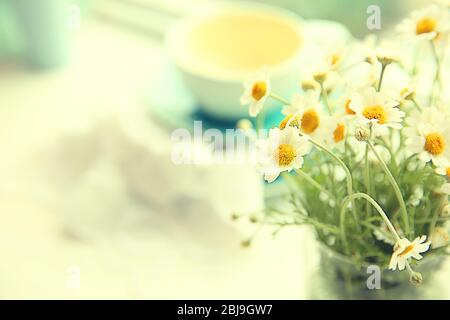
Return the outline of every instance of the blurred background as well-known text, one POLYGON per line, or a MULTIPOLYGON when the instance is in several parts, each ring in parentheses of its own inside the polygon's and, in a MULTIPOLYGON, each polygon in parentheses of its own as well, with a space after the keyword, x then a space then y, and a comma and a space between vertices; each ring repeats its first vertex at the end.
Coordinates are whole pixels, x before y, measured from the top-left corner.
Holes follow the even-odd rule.
MULTIPOLYGON (((239 244, 258 228, 246 221, 231 222, 231 213, 251 213, 261 209, 265 197, 270 196, 252 167, 244 165, 221 165, 175 166, 170 160, 172 129, 182 127, 191 128, 196 103, 177 75, 165 46, 165 34, 175 22, 217 1, 207 0, 0 0, 0 201, 0 298, 210 298, 308 298, 307 279, 317 260, 310 230, 302 227, 283 230, 273 241, 272 230, 260 229, 250 248, 242 249, 239 244)), ((306 19, 325 19, 340 22, 355 37, 362 38, 371 31, 366 28, 367 6, 376 4, 381 8, 382 28, 374 33, 385 33, 413 8, 420 7, 429 1, 349 0, 264 0, 263 3, 287 9, 306 19)), ((233 126, 220 119, 207 119, 210 126, 233 126)))

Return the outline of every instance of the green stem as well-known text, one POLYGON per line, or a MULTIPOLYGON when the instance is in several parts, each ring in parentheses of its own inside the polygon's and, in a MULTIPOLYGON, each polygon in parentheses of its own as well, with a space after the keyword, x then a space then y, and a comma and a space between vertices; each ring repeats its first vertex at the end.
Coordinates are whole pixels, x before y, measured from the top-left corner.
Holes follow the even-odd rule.
MULTIPOLYGON (((365 154, 365 166, 364 175, 366 187, 366 190, 367 194, 371 195, 373 193, 371 192, 370 165, 368 159, 368 155, 369 149, 368 145, 366 145, 365 154)), ((371 215, 371 208, 369 203, 367 203, 366 210, 367 217, 371 215)))
POLYGON ((382 83, 384 76, 385 70, 387 66, 386 64, 382 64, 381 73, 380 71, 380 76, 377 89, 377 92, 379 92, 381 88, 382 83))
POLYGON ((259 113, 257 116, 256 121, 256 127, 258 131, 264 129, 265 129, 265 119, 266 113, 264 107, 259 113))
POLYGON ((409 235, 410 235, 410 228, 408 219, 408 215, 405 203, 400 189, 395 179, 386 164, 375 149, 371 142, 367 140, 367 143, 371 150, 375 155, 378 160, 381 164, 383 169, 388 177, 389 181, 393 188, 401 209, 403 222, 405 229, 405 233, 409 235))
POLYGON ((416 108, 421 112, 423 111, 422 107, 417 103, 416 99, 411 99, 416 108))
POLYGON ((400 237, 389 219, 381 207, 373 198, 368 195, 364 193, 356 193, 347 197, 345 200, 340 212, 340 232, 346 253, 349 254, 347 238, 345 232, 345 217, 346 209, 349 203, 358 198, 362 198, 369 202, 377 211, 383 219, 386 224, 388 228, 394 236, 397 241, 399 241, 400 237))
POLYGON ((326 189, 319 183, 313 179, 313 178, 303 171, 299 169, 295 170, 295 172, 314 187, 320 191, 326 194, 327 194, 328 197, 334 200, 336 200, 335 196, 329 191, 326 189))
POLYGON ((324 89, 323 83, 320 83, 321 91, 321 96, 324 103, 330 115, 332 114, 332 112, 331 108, 329 104, 328 97, 328 95, 325 88, 324 89))
POLYGON ((273 93, 270 93, 269 96, 275 100, 276 100, 282 103, 283 104, 288 105, 292 104, 289 101, 273 93))
MULTIPOLYGON (((343 161, 330 150, 321 144, 309 137, 309 141, 318 148, 325 152, 326 153, 331 157, 338 162, 338 163, 343 169, 346 175, 347 194, 350 196, 353 194, 353 185, 352 176, 350 171, 343 161)), ((354 203, 352 201, 352 211, 355 221, 359 221, 357 220, 356 209, 354 203)))
POLYGON ((439 85, 439 89, 442 90, 441 84, 440 81, 440 61, 435 44, 433 40, 432 40, 430 41, 433 54, 436 64, 436 70, 435 77, 433 82, 432 89, 430 94, 429 103, 431 105, 433 100, 436 83, 437 84, 439 85))

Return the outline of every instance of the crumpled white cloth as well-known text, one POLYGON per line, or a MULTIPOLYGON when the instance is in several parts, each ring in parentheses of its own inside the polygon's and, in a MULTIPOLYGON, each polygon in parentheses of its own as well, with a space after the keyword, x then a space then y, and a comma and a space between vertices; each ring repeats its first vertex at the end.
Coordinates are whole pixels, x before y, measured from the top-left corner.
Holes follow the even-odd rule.
POLYGON ((175 165, 171 160, 172 144, 170 140, 170 133, 159 129, 147 119, 137 121, 121 114, 113 114, 101 118, 82 130, 72 130, 41 151, 40 162, 42 177, 53 194, 52 199, 58 203, 64 216, 65 229, 78 239, 104 243, 119 243, 119 247, 132 251, 141 246, 143 250, 148 250, 154 242, 168 241, 185 253, 206 255, 229 248, 235 250, 243 236, 230 219, 231 212, 253 212, 263 207, 263 185, 260 177, 251 165, 175 165))

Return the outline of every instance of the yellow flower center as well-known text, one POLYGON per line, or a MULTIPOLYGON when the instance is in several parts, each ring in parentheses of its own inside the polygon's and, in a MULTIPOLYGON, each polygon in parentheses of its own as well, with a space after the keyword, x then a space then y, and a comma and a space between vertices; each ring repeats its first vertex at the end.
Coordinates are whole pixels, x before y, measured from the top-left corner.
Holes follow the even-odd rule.
POLYGON ((343 140, 345 136, 345 126, 343 123, 339 123, 333 132, 333 138, 335 142, 336 143, 337 143, 343 140))
POLYGON ((258 101, 266 95, 267 89, 267 85, 265 82, 261 81, 254 83, 252 90, 252 97, 257 101, 258 101))
POLYGON ((349 99, 345 102, 345 106, 344 104, 346 114, 350 115, 354 115, 357 113, 355 112, 349 107, 351 102, 351 99, 349 99))
POLYGON ((281 166, 286 166, 290 165, 293 160, 294 160, 296 156, 294 148, 291 145, 287 144, 280 144, 278 147, 278 164, 281 166))
POLYGON ((414 245, 412 244, 408 246, 403 250, 403 251, 398 254, 398 256, 402 257, 409 253, 410 252, 414 249, 414 245))
POLYGON ((446 170, 446 174, 449 179, 450 177, 450 167, 447 167, 446 170))
POLYGON ((426 139, 424 149, 428 152, 433 155, 438 155, 442 153, 445 150, 446 142, 443 136, 439 133, 430 133, 424 138, 426 139))
POLYGON ((387 115, 383 107, 376 105, 378 106, 369 106, 363 109, 362 115, 366 118, 370 120, 377 119, 379 124, 383 124, 386 123, 387 117, 387 115))
POLYGON ((293 114, 289 114, 291 115, 288 115, 280 122, 279 127, 281 130, 285 129, 290 120, 289 127, 295 127, 299 128, 299 118, 298 116, 290 122, 291 119, 293 116, 293 114))
POLYGON ((418 21, 416 25, 416 34, 418 35, 426 33, 429 33, 435 30, 436 26, 437 23, 435 19, 426 17, 418 21))
POLYGON ((341 58, 341 56, 337 54, 331 54, 330 56, 329 54, 328 60, 331 65, 331 66, 335 66, 340 62, 341 58))
POLYGON ((309 134, 315 131, 318 127, 320 123, 320 121, 319 117, 317 113, 314 109, 309 109, 303 113, 301 120, 301 128, 305 133, 309 134))

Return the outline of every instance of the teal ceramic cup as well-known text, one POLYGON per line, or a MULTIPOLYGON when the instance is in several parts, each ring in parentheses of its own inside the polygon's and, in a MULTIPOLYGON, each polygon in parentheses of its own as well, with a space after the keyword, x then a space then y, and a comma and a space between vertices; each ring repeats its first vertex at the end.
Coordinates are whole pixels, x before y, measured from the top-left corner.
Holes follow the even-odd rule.
POLYGON ((60 66, 66 61, 68 53, 67 42, 67 38, 68 28, 66 27, 67 3, 65 0, 41 0, 37 1, 23 0, 8 0, 17 18, 17 25, 22 36, 25 50, 24 55, 26 60, 33 68, 44 69, 54 68, 60 66))

